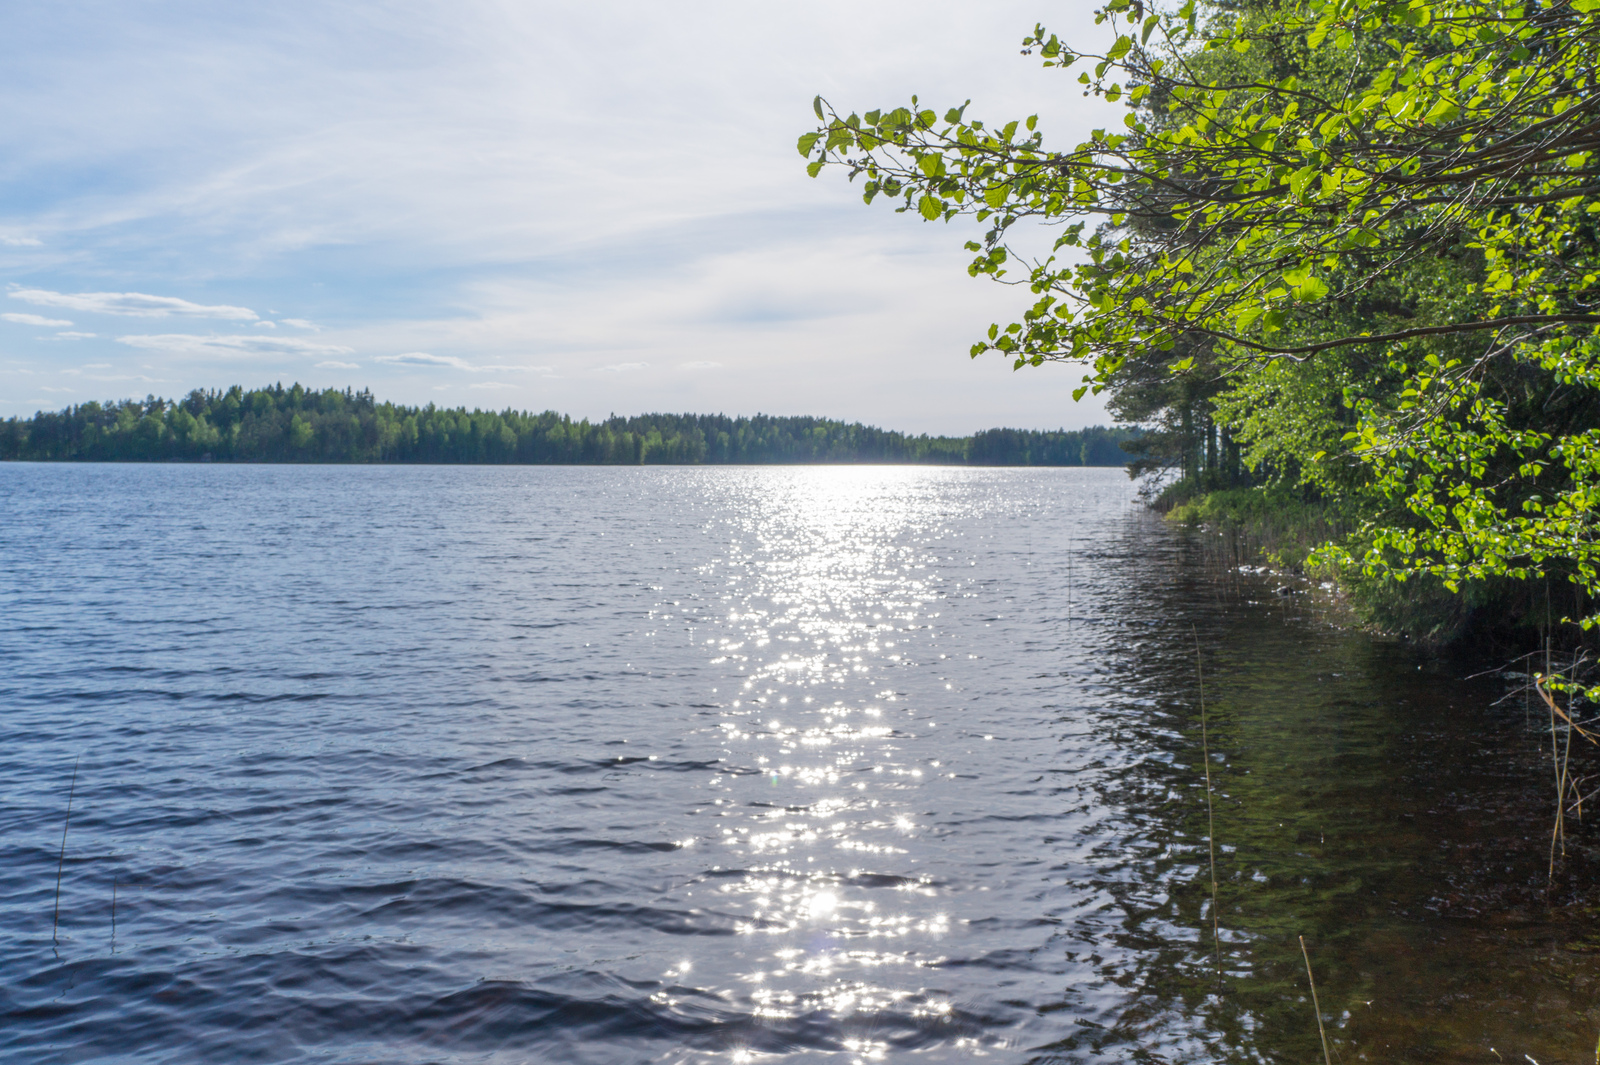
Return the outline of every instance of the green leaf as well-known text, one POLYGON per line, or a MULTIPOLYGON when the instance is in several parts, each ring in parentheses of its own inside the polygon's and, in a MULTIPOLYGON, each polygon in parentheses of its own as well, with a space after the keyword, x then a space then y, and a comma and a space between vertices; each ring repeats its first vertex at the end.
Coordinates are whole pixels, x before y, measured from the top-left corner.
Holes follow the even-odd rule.
MULTIPOLYGON (((1461 114, 1461 108, 1454 102, 1448 99, 1440 99, 1428 112, 1425 117, 1425 121, 1429 123, 1451 122, 1461 114)), ((1594 1, 1600 6, 1600 0, 1594 1)))
POLYGON ((1133 46, 1133 40, 1131 36, 1124 35, 1119 37, 1106 54, 1106 60, 1114 62, 1127 54, 1133 46))
POLYGON ((818 120, 825 121, 825 116, 823 108, 823 102, 821 96, 817 95, 814 99, 813 106, 814 111, 818 120))
POLYGON ((803 156, 809 157, 810 153, 820 138, 821 140, 821 133, 817 132, 810 132, 800 136, 797 146, 799 153, 803 156))
POLYGON ((929 221, 936 220, 943 215, 943 204, 939 199, 931 195, 924 194, 919 201, 918 208, 920 214, 929 221))
POLYGON ((1312 301, 1324 298, 1329 294, 1329 288, 1326 282, 1317 277, 1308 275, 1295 282, 1291 288, 1296 299, 1304 301, 1312 301))

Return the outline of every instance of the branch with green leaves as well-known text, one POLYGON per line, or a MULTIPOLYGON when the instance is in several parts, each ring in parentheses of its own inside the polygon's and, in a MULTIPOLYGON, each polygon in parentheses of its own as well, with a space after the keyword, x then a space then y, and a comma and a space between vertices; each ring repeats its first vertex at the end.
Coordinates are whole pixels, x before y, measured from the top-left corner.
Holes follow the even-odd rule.
POLYGON ((1600 186, 1600 97, 1594 89, 1600 30, 1597 0, 1540 7, 1366 0, 1306 0, 1285 5, 1261 24, 1202 22, 1193 0, 1175 11, 1148 11, 1135 0, 1112 0, 1098 16, 1118 33, 1101 55, 1075 54, 1041 26, 1024 41, 1048 65, 1077 70, 1085 92, 1129 105, 1121 129, 1101 129, 1068 151, 1049 149, 1034 117, 990 127, 955 107, 942 114, 919 105, 843 115, 818 98, 819 127, 798 142, 812 175, 834 166, 863 181, 866 201, 885 198, 931 222, 969 215, 989 228, 966 246, 975 254, 968 271, 1028 287, 1034 298, 1017 322, 994 326, 971 350, 1004 352, 1019 366, 1064 359, 1093 365, 1086 386, 1103 389, 1126 359, 1146 349, 1169 350, 1183 334, 1208 336, 1225 351, 1294 357, 1353 344, 1391 345, 1424 336, 1556 323, 1598 325, 1593 191, 1600 186), (1475 315, 1351 332, 1319 307, 1358 296, 1389 273, 1432 256, 1465 251, 1483 262, 1475 315), (1320 77, 1208 78, 1201 59, 1211 52, 1288 48, 1317 51, 1320 77), (1049 255, 1028 258, 1008 238, 1028 221, 1058 227, 1049 255))

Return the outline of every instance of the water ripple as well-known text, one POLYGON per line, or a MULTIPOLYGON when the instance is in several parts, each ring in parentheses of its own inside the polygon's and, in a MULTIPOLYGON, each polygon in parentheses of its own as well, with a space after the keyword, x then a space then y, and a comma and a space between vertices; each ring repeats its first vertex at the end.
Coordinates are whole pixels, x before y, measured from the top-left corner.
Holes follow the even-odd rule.
POLYGON ((1309 1061, 1315 1036, 1296 991, 1294 935, 1310 930, 1346 1059, 1397 1039, 1447 1058, 1492 1037, 1547 1061, 1574 1058, 1593 1038, 1547 1018, 1593 975, 1588 953, 1531 961, 1547 942, 1582 942, 1581 921, 1551 918, 1515 888, 1543 867, 1518 843, 1536 801, 1521 775, 1539 756, 1515 717, 1469 719, 1454 709, 1488 691, 1419 675, 1408 658, 1217 582, 1194 538, 1139 515, 1119 470, 166 467, 0 466, 0 790, 0 1057, 21 1062, 538 1061, 1309 1061), (1212 672, 1224 949, 1213 959, 1195 735, 1192 625, 1199 627, 1212 672), (1449 973, 1482 954, 1447 914, 1505 912, 1520 916, 1487 942, 1517 973, 1465 992, 1449 973), (73 765, 79 766, 64 858, 61 832, 73 765), (1431 837, 1402 814, 1438 810, 1431 837), (1447 1034, 1421 1039, 1418 1017, 1447 1034))

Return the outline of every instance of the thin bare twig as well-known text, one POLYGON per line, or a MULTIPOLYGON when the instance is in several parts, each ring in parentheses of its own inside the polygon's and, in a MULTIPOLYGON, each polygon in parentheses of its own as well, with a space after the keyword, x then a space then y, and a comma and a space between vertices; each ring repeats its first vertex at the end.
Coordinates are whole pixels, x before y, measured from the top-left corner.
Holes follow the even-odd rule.
POLYGON ((59 920, 59 905, 66 843, 75 788, 76 777, 81 759, 81 755, 75 761, 74 769, 69 790, 69 799, 64 823, 62 840, 58 865, 58 874, 55 895, 55 905, 52 929, 52 943, 58 943, 57 932, 59 920))
POLYGON ((1315 1012, 1325 1061, 1325 1065, 1331 1065, 1331 1057, 1316 992, 1313 973, 1303 935, 1298 937, 1306 965, 1315 1012))
POLYGON ((1204 698, 1202 656, 1196 627, 1191 626, 1196 648, 1196 665, 1202 728, 1202 750, 1205 772, 1206 802, 1208 818, 1208 844, 1210 868, 1211 902, 1211 915, 1213 919, 1213 934, 1216 957, 1219 968, 1221 963, 1218 905, 1218 886, 1215 864, 1215 833, 1208 739, 1207 717, 1204 698))

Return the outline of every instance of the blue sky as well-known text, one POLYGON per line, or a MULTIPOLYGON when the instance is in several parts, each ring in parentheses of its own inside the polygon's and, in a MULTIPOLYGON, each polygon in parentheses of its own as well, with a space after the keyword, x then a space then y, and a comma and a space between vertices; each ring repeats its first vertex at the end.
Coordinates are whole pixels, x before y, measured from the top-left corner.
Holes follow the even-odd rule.
POLYGON ((0 417, 84 401, 277 381, 366 388, 401 402, 559 410, 587 417, 657 410, 830 415, 910 431, 964 433, 989 426, 1074 427, 1106 420, 1098 404, 1070 400, 1080 373, 1061 365, 1015 373, 998 357, 968 360, 966 350, 992 320, 1015 318, 1026 294, 965 276, 970 224, 927 224, 863 203, 841 174, 808 179, 793 143, 812 124, 811 97, 819 92, 846 109, 902 105, 912 92, 939 109, 972 98, 971 115, 1001 120, 1039 113, 1050 141, 1068 145, 1119 116, 1083 98, 1071 78, 1018 55, 1019 38, 1039 20, 1077 43, 1095 40, 1090 3, 586 3, 438 2, 246 4, 57 0, 12 8, 0 47, 0 417))

